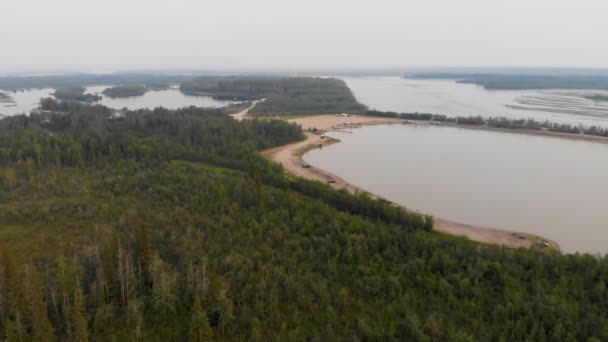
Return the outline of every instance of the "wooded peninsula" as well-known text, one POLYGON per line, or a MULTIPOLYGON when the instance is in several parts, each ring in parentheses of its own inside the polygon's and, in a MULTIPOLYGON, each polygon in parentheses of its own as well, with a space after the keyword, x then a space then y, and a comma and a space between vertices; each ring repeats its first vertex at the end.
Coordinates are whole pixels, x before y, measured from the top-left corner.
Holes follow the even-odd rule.
POLYGON ((285 115, 304 114, 337 113, 345 112, 352 113, 361 113, 367 108, 358 102, 344 81, 333 78, 307 77, 242 76, 241 76, 204 76, 181 84, 180 89, 185 93, 209 95, 218 99, 231 100, 252 100, 265 98, 266 101, 259 103, 250 114, 257 115, 285 115))

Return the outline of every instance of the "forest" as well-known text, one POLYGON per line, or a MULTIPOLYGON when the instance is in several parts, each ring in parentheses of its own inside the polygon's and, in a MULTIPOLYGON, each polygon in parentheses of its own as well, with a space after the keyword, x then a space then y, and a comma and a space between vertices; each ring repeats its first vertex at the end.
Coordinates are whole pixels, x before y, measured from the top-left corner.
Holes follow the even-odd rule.
POLYGON ((600 341, 608 339, 608 260, 604 256, 558 254, 490 246, 432 232, 433 218, 414 214, 362 194, 355 195, 285 174, 281 166, 262 159, 256 151, 303 139, 301 128, 280 120, 234 120, 219 109, 186 108, 172 111, 161 108, 117 113, 103 106, 45 99, 39 112, 0 119, 0 331, 6 341, 205 341, 214 340, 291 341, 353 340, 366 341, 600 341))
POLYGON ((257 104, 250 114, 257 115, 309 114, 330 113, 362 113, 366 108, 358 102, 344 81, 333 78, 305 77, 248 76, 203 76, 190 81, 183 82, 180 87, 183 92, 188 93, 211 95, 218 99, 231 100, 252 100, 264 98, 267 100, 257 104))

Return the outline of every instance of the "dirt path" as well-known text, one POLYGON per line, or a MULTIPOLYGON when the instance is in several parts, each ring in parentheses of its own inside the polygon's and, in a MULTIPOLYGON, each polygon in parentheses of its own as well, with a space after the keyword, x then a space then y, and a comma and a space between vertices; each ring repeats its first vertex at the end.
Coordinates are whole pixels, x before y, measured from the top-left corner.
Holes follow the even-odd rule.
MULTIPOLYGON (((353 185, 341 178, 327 171, 306 164, 301 157, 306 151, 339 142, 339 141, 322 135, 306 132, 306 140, 263 151, 262 155, 271 160, 280 164, 290 173, 296 176, 328 183, 335 189, 345 189, 351 193, 364 192, 366 191, 353 185)), ((523 247, 532 247, 537 239, 541 239, 550 243, 553 249, 559 250, 559 245, 552 241, 530 234, 520 232, 488 228, 469 225, 439 218, 435 218, 435 230, 447 234, 458 236, 463 236, 474 241, 516 248, 523 247)), ((376 117, 354 116, 345 117, 332 115, 320 115, 289 120, 300 125, 306 130, 315 128, 322 131, 336 130, 345 131, 365 125, 392 124, 403 124, 401 119, 380 119, 376 117)), ((374 197, 380 197, 373 194, 374 197)))
POLYGON ((250 106, 242 111, 234 114, 231 114, 232 117, 238 121, 240 121, 246 118, 248 114, 249 111, 254 108, 257 104, 257 103, 265 101, 265 99, 261 99, 259 100, 254 100, 250 106))

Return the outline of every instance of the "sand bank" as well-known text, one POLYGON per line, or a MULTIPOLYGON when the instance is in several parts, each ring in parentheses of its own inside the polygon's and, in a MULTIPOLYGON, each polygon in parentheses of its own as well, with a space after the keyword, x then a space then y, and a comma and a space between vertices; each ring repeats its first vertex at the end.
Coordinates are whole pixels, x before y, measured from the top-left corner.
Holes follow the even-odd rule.
MULTIPOLYGON (((334 174, 305 163, 301 157, 306 151, 328 145, 340 141, 324 136, 321 132, 330 130, 345 131, 365 125, 403 124, 404 120, 398 119, 358 116, 317 115, 288 120, 301 125, 304 130, 318 129, 319 133, 306 132, 306 140, 274 148, 261 152, 265 157, 280 164, 290 173, 296 176, 327 183, 335 189, 344 189, 352 193, 366 191, 357 187, 334 174)), ((558 244, 549 240, 534 235, 513 231, 474 226, 442 219, 436 217, 434 230, 447 234, 465 237, 474 241, 516 248, 523 247, 533 247, 536 240, 541 239, 550 243, 552 248, 559 250, 558 244)), ((370 194, 375 197, 380 196, 370 194)))

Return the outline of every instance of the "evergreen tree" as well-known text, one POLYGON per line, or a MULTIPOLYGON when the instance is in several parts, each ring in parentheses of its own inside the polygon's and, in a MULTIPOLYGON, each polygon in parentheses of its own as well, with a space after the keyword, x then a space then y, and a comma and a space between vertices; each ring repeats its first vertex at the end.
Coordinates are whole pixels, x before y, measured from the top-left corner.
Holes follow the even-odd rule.
POLYGON ((210 341, 213 333, 209 323, 208 317, 203 307, 199 296, 197 296, 193 307, 191 317, 189 337, 189 341, 194 342, 199 342, 210 341))
POLYGON ((73 334, 75 342, 84 342, 88 341, 88 327, 85 310, 84 299, 79 285, 78 284, 74 297, 74 301, 72 311, 72 323, 74 328, 74 332, 73 334))
POLYGON ((12 320, 10 319, 6 321, 5 326, 5 341, 8 342, 18 342, 20 341, 18 333, 16 323, 12 320))
POLYGON ((44 299, 45 288, 40 274, 33 265, 30 265, 27 272, 28 276, 27 280, 28 290, 28 295, 27 297, 31 314, 33 335, 33 340, 42 342, 53 341, 55 340, 54 332, 48 317, 47 309, 47 305, 44 299))

